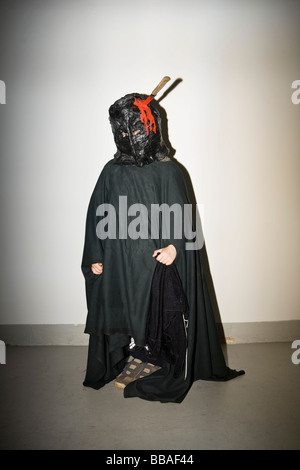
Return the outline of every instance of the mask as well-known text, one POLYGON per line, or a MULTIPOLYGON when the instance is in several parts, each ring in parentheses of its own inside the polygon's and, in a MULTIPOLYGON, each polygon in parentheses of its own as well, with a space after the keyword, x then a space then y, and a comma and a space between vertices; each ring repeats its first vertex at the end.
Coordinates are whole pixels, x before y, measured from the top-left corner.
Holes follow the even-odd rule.
POLYGON ((136 93, 129 94, 118 100, 109 108, 109 115, 115 142, 117 147, 117 152, 115 155, 115 163, 120 164, 142 166, 164 158, 168 154, 168 150, 162 138, 161 131, 161 118, 157 107, 150 97, 136 93))

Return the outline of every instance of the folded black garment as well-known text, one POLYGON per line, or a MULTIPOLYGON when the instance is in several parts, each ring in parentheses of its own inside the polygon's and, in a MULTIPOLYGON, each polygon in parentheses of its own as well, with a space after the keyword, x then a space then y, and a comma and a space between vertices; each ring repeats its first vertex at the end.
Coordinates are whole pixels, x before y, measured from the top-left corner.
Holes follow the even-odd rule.
POLYGON ((158 261, 152 279, 149 313, 147 323, 147 345, 149 349, 148 355, 149 360, 162 359, 175 366, 174 371, 174 378, 178 378, 183 369, 186 357, 187 343, 187 334, 185 322, 188 320, 188 303, 175 262, 168 266, 158 261))

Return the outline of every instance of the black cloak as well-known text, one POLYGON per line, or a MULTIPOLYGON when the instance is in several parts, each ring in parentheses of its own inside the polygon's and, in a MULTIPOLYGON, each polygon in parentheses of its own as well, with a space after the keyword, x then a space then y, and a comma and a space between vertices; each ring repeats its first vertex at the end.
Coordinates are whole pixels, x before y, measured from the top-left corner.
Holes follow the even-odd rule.
MULTIPOLYGON (((138 346, 146 345, 146 327, 149 308, 151 284, 157 260, 152 257, 154 250, 173 244, 177 251, 175 262, 189 306, 189 322, 187 332, 187 359, 186 368, 179 377, 174 378, 174 366, 166 362, 162 368, 151 375, 130 383, 124 388, 124 397, 137 397, 153 401, 181 403, 193 382, 199 379, 223 381, 231 379, 245 372, 230 369, 226 364, 214 315, 212 301, 204 268, 206 255, 205 242, 198 249, 186 250, 186 238, 177 239, 172 231, 168 236, 159 228, 159 238, 135 239, 118 237, 120 213, 124 214, 131 205, 137 203, 143 204, 148 210, 149 219, 151 212, 151 204, 179 204, 184 212, 184 204, 192 204, 193 198, 188 191, 183 173, 176 161, 167 157, 142 166, 116 164, 114 159, 110 160, 103 169, 92 194, 88 210, 82 268, 86 283, 86 294, 88 311, 85 332, 90 335, 86 376, 83 385, 98 389, 115 378, 122 370, 128 356, 128 346, 132 336, 138 346), (105 203, 114 206, 117 217, 111 216, 112 225, 109 227, 115 228, 116 238, 100 239, 97 233, 97 225, 101 219, 97 213, 97 208, 105 203), (103 262, 103 273, 99 276, 92 273, 90 264, 103 262), (127 203, 127 209, 120 205, 120 196, 127 197, 122 199, 122 204, 127 203)), ((194 209, 191 224, 196 229, 196 212, 194 209)), ((135 217, 128 215, 128 224, 136 222, 137 212, 135 217)), ((109 212, 101 213, 105 217, 109 212)))

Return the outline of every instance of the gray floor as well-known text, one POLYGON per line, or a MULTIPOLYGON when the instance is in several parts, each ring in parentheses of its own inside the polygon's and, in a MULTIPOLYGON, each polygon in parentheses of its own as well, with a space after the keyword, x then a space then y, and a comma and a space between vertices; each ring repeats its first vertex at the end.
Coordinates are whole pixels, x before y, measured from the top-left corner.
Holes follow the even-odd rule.
POLYGON ((7 347, 7 365, 0 365, 0 449, 66 449, 145 450, 246 449, 300 449, 300 365, 294 365, 291 360, 292 351, 290 343, 252 344, 227 345, 228 364, 233 368, 245 368, 246 375, 225 383, 199 381, 194 383, 188 395, 181 404, 164 404, 146 401, 136 398, 124 399, 122 390, 118 389, 111 383, 98 391, 82 387, 86 361, 87 347, 81 346, 7 347))

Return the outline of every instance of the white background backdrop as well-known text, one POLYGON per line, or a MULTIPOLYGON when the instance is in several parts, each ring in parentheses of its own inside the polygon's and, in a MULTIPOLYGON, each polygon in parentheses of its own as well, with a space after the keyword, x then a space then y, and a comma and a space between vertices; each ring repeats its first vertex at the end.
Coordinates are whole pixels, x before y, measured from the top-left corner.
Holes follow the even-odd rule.
POLYGON ((6 82, 6 104, 0 106, 1 183, 1 324, 76 324, 85 322, 86 312, 84 282, 80 269, 86 211, 90 196, 102 167, 114 155, 115 147, 108 119, 108 107, 117 99, 129 92, 149 93, 164 75, 183 80, 161 103, 168 115, 169 137, 178 159, 190 173, 198 203, 205 206, 204 234, 222 322, 280 321, 300 319, 299 260, 300 221, 299 217, 300 183, 300 106, 292 103, 292 82, 300 78, 300 1, 166 0, 112 0, 108 1, 92 0, 11 0, 0 2, 0 79, 6 82))

